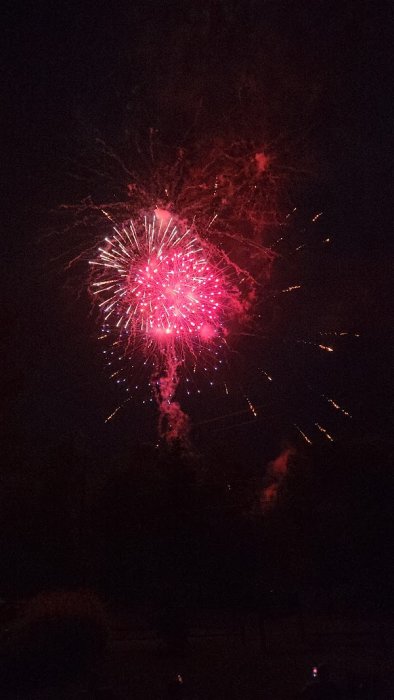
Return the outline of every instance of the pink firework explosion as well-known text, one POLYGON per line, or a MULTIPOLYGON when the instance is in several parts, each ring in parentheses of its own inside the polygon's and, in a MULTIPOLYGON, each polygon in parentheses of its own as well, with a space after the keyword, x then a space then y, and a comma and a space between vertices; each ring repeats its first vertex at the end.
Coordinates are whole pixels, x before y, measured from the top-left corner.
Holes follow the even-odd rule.
POLYGON ((150 358, 155 369, 150 382, 161 414, 160 434, 170 440, 181 437, 178 428, 182 425, 181 432, 185 432, 186 419, 179 406, 173 399, 179 380, 179 368, 189 362, 195 363, 201 353, 216 355, 218 348, 224 345, 228 329, 226 324, 243 311, 239 286, 235 282, 235 274, 228 261, 218 248, 204 241, 193 227, 187 228, 166 211, 157 209, 153 214, 115 228, 112 237, 105 238, 105 246, 99 246, 97 258, 89 262, 95 268, 91 288, 99 307, 106 333, 115 336, 114 343, 122 345, 125 359, 130 360, 136 352, 142 352, 145 359, 150 358))

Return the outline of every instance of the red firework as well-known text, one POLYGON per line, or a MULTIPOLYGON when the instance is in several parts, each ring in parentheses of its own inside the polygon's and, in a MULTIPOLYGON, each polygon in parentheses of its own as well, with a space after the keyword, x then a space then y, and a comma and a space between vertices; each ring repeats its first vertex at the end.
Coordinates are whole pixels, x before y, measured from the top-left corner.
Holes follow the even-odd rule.
POLYGON ((99 247, 97 259, 89 261, 95 271, 91 285, 92 293, 97 300, 106 333, 115 334, 115 342, 123 345, 125 360, 130 359, 136 351, 151 359, 156 370, 151 378, 151 384, 162 415, 167 417, 161 426, 159 431, 171 439, 180 437, 174 426, 181 424, 184 433, 185 416, 173 399, 179 380, 179 367, 189 361, 195 362, 200 352, 215 352, 224 342, 227 331, 226 323, 242 311, 239 288, 235 283, 235 276, 218 248, 204 242, 193 227, 188 228, 172 217, 167 211, 157 210, 153 214, 115 228, 112 237, 105 238, 105 245, 99 247))

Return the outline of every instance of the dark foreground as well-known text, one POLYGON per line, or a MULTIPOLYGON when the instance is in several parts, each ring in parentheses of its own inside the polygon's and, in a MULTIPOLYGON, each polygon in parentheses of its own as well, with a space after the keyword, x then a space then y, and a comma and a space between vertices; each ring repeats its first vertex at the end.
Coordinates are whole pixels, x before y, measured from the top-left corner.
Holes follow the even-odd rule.
POLYGON ((266 621, 260 626, 256 615, 221 611, 199 611, 190 616, 190 626, 187 644, 177 651, 169 651, 154 631, 148 611, 117 608, 110 615, 111 638, 106 661, 97 668, 88 680, 65 684, 61 689, 52 687, 9 696, 15 698, 37 700, 59 700, 107 698, 124 698, 161 700, 170 697, 183 697, 190 700, 245 699, 266 699, 281 700, 295 698, 308 679, 312 666, 324 662, 328 664, 337 683, 344 689, 351 679, 362 679, 372 675, 379 676, 379 691, 375 690, 374 700, 394 698, 394 669, 392 661, 392 650, 394 638, 394 625, 392 620, 373 617, 363 620, 314 615, 295 615, 290 617, 266 621), (182 695, 168 695, 168 684, 178 673, 184 682, 182 695))

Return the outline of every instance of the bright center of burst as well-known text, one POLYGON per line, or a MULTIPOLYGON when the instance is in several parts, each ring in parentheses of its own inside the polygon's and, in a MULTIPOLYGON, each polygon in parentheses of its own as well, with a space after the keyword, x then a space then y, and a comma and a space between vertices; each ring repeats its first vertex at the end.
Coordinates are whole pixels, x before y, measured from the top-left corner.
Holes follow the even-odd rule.
POLYGON ((148 258, 144 264, 139 261, 131 265, 128 277, 126 299, 129 304, 129 313, 130 323, 140 322, 140 330, 158 340, 165 341, 171 337, 199 336, 203 341, 209 341, 216 335, 219 324, 220 279, 204 258, 197 256, 192 252, 173 251, 148 258))
POLYGON ((101 277, 93 283, 94 293, 98 295, 105 325, 128 339, 134 347, 142 342, 150 345, 151 341, 161 344, 177 341, 190 347, 196 342, 210 343, 224 334, 224 309, 228 308, 232 294, 225 272, 206 256, 202 241, 192 229, 179 229, 165 211, 162 217, 144 218, 144 224, 135 225, 132 221, 115 230, 113 237, 105 239, 106 247, 99 247, 99 257, 90 263, 98 267, 101 277))

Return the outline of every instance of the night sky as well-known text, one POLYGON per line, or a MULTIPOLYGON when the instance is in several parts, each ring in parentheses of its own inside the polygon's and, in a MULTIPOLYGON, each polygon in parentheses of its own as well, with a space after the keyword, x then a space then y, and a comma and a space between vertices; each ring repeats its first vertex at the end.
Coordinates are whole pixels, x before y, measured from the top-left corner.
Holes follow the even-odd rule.
MULTIPOLYGON (((28 3, 12 3, 3 13, 3 159, 4 180, 3 211, 1 342, 4 356, 2 384, 2 432, 10 465, 23 463, 32 452, 39 457, 60 449, 62 444, 74 440, 103 462, 109 453, 126 454, 134 443, 154 440, 154 412, 130 403, 114 423, 104 427, 104 418, 117 404, 117 390, 108 383, 100 362, 82 267, 69 273, 64 269, 75 250, 75 240, 66 233, 59 235, 58 205, 85 197, 87 187, 70 177, 71 164, 83 159, 97 133, 120 149, 126 129, 157 127, 172 146, 193 113, 187 83, 192 79, 213 122, 225 112, 238 68, 243 65, 262 88, 261 99, 266 103, 267 119, 304 163, 306 153, 313 161, 312 175, 288 195, 306 212, 325 211, 323 225, 334 239, 330 250, 304 270, 315 303, 308 306, 309 313, 346 324, 362 336, 356 341, 344 342, 336 358, 315 366, 305 354, 294 360, 298 374, 311 366, 329 395, 340 395, 355 418, 336 427, 340 437, 349 441, 369 438, 390 442, 392 326, 390 295, 392 240, 392 106, 390 2, 316 2, 212 1, 208 2, 28 3)), ((259 458, 273 456, 292 433, 292 394, 284 391, 281 399, 273 399, 264 417, 254 424, 240 425, 250 417, 241 417, 236 428, 224 422, 221 430, 199 428, 195 434, 196 450, 209 446, 259 458)), ((194 405, 194 421, 226 412, 226 408, 219 402, 210 407, 194 405)), ((294 381, 286 365, 293 356, 293 350, 278 352, 282 385, 294 381)), ((299 409, 306 422, 310 403, 307 391, 299 409)), ((291 323, 299 302, 293 301, 284 318, 291 323)))

